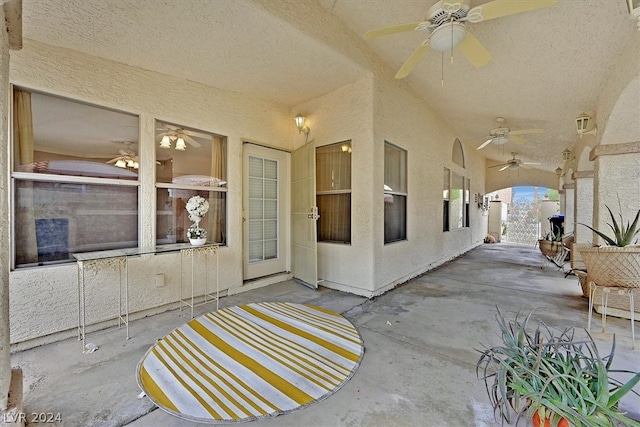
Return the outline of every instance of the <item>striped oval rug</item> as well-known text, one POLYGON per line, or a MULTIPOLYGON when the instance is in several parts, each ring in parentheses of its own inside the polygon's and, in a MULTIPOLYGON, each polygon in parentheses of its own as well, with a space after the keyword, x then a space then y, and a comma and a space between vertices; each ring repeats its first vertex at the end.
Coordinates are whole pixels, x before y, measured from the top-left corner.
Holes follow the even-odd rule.
POLYGON ((174 330, 151 347, 139 363, 136 370, 138 384, 151 400, 162 409, 175 416, 193 421, 209 423, 243 422, 290 412, 330 396, 349 380, 358 368, 364 352, 362 340, 357 329, 340 314, 315 306, 290 303, 254 303, 221 309, 195 318, 174 330))

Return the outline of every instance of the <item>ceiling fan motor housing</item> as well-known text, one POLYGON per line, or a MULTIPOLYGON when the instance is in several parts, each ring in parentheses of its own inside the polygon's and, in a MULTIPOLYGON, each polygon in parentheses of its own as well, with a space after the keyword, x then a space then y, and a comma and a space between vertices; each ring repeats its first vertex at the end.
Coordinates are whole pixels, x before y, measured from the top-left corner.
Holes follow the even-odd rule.
POLYGON ((433 25, 439 26, 447 22, 460 20, 466 17, 470 8, 467 0, 455 2, 438 1, 428 10, 428 19, 433 25))

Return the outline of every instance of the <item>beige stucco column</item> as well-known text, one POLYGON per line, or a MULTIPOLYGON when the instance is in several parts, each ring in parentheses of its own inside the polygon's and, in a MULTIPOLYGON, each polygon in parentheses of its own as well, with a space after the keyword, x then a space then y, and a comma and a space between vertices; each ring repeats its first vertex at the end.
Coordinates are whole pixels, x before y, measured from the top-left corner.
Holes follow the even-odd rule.
POLYGON ((637 173, 640 169, 640 141, 617 144, 599 145, 590 152, 590 160, 595 161, 594 182, 594 204, 593 223, 598 230, 604 230, 606 235, 611 231, 606 223, 611 223, 611 218, 605 206, 609 207, 616 216, 621 213, 625 222, 632 220, 640 208, 640 178, 637 173))
POLYGON ((575 183, 574 200, 574 216, 575 226, 574 241, 577 243, 588 243, 592 238, 592 233, 586 228, 579 223, 591 225, 593 220, 594 201, 593 197, 594 185, 594 170, 587 170, 585 171, 577 171, 573 173, 572 177, 575 183))
MULTIPOLYGON (((0 111, 1 115, 0 126, 0 176, 0 411, 7 410, 8 396, 11 374, 9 328, 9 279, 10 239, 8 194, 9 182, 6 172, 9 158, 8 130, 7 115, 8 107, 7 102, 9 90, 9 48, 7 32, 0 31, 0 88, 0 111)), ((0 22, 5 22, 4 8, 0 8, 0 22)), ((0 28, 4 31, 4 26, 0 28)))
MULTIPOLYGON (((10 49, 22 49, 22 0, 0 0, 0 22, 5 24, 0 26, 0 151, 0 194, 0 414, 7 409, 9 403, 13 404, 13 410, 21 410, 22 406, 21 385, 21 375, 16 372, 12 375, 10 355, 9 302, 10 237, 9 188, 9 177, 7 173, 9 164, 8 102, 10 90, 9 79, 10 49), (11 387, 13 393, 12 400, 14 402, 9 402, 9 391, 11 387), (16 405, 15 399, 20 400, 16 405)), ((10 425, 21 425, 19 421, 10 425)))

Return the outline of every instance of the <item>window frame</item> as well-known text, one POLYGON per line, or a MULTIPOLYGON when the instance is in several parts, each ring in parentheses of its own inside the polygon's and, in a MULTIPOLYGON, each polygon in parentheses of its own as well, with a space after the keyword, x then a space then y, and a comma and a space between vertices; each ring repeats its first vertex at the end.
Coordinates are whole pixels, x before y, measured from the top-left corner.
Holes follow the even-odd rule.
MULTIPOLYGON (((72 97, 62 96, 31 88, 25 86, 9 84, 10 94, 8 114, 10 173, 9 194, 10 215, 11 221, 10 266, 11 270, 47 267, 57 265, 74 263, 75 259, 71 258, 54 261, 39 261, 31 263, 17 263, 17 246, 18 230, 17 232, 18 182, 38 182, 66 184, 80 184, 96 186, 119 186, 136 188, 136 205, 131 210, 135 209, 137 237, 135 246, 121 246, 121 248, 135 248, 140 246, 141 232, 141 186, 140 171, 135 179, 124 179, 52 173, 44 173, 28 171, 20 171, 16 156, 16 147, 14 119, 15 115, 14 107, 16 90, 22 90, 27 92, 60 99, 70 102, 90 107, 135 117, 138 125, 138 135, 140 131, 140 115, 135 113, 108 107, 99 104, 86 102, 72 97)), ((113 249, 106 247, 97 251, 113 249)))
MULTIPOLYGON (((154 207, 155 216, 154 239, 155 244, 159 246, 171 245, 177 243, 159 243, 158 220, 160 210, 158 206, 158 190, 164 189, 169 190, 197 192, 204 192, 208 195, 199 194, 209 201, 210 208, 205 218, 212 212, 213 204, 211 201, 211 193, 217 193, 224 194, 224 204, 223 221, 224 225, 221 230, 223 238, 223 242, 215 242, 222 246, 228 246, 228 240, 228 164, 229 154, 228 145, 229 137, 212 132, 198 129, 189 125, 176 124, 171 122, 156 118, 154 122, 155 135, 157 135, 158 125, 162 124, 174 126, 190 131, 194 131, 209 135, 212 137, 218 137, 224 140, 224 151, 223 156, 225 177, 214 177, 209 174, 210 178, 218 178, 223 180, 223 183, 219 185, 200 185, 163 182, 158 182, 157 171, 157 166, 154 170, 154 193, 156 200, 154 207)), ((159 150, 159 142, 154 143, 154 156, 157 161, 157 150, 159 150)), ((209 242, 212 236, 207 236, 209 242)), ((193 149, 189 146, 186 150, 193 149)), ((180 236, 181 240, 185 236, 180 236)), ((213 152, 213 146, 210 151, 213 152)))
POLYGON ((388 239, 386 235, 387 225, 387 210, 384 208, 383 221, 384 226, 383 239, 384 245, 400 242, 408 240, 407 232, 408 228, 408 178, 408 151, 399 146, 388 141, 384 141, 383 181, 386 181, 387 167, 387 147, 396 150, 400 153, 400 163, 399 168, 400 186, 400 190, 395 190, 385 183, 383 188, 383 208, 386 202, 384 198, 388 196, 401 198, 404 204, 403 215, 400 226, 401 230, 399 238, 388 239))
MULTIPOLYGON (((318 199, 319 196, 334 196, 349 195, 349 207, 348 218, 349 226, 348 239, 344 240, 322 240, 320 234, 320 228, 318 223, 316 239, 318 243, 325 243, 351 245, 353 233, 352 226, 352 194, 353 182, 352 178, 353 168, 352 145, 351 139, 339 142, 316 147, 315 150, 316 172, 316 206, 319 206, 318 199), (318 190, 318 178, 319 168, 317 163, 318 155, 318 150, 329 147, 334 147, 336 146, 341 146, 342 151, 348 153, 349 157, 349 188, 343 188, 327 190, 318 190)), ((323 221, 323 214, 321 210, 319 211, 320 217, 319 221, 323 221)))

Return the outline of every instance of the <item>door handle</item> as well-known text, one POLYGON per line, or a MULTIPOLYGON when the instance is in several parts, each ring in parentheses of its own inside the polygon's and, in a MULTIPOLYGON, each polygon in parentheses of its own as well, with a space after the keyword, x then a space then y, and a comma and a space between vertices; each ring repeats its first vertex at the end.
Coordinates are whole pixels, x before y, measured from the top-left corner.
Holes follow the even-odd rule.
POLYGON ((318 213, 318 209, 317 207, 313 207, 310 209, 310 213, 308 214, 308 218, 317 221, 320 217, 320 215, 318 213))

